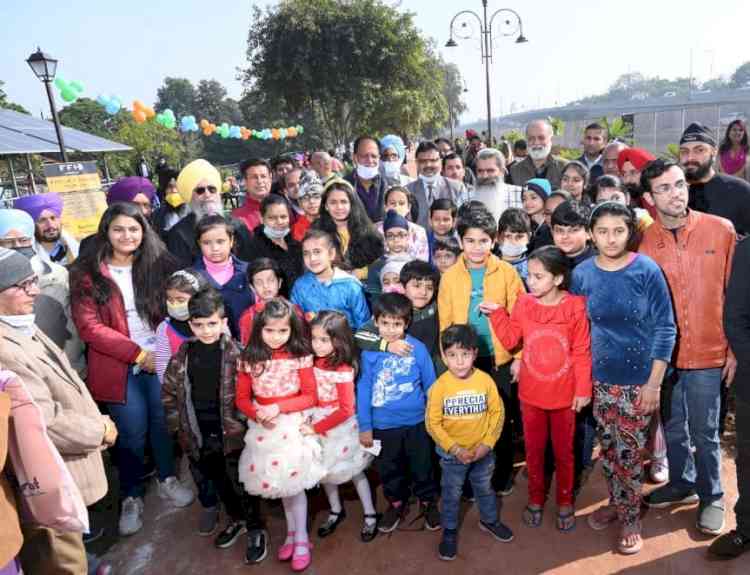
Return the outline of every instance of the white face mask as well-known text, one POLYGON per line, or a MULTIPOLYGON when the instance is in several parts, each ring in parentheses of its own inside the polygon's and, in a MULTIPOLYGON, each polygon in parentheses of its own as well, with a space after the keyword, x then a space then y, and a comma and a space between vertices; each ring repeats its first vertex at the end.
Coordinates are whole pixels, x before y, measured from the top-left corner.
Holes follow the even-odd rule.
POLYGON ((433 185, 437 182, 439 175, 440 174, 431 175, 433 176, 428 176, 421 174, 420 173, 419 177, 421 181, 422 181, 424 185, 433 185))
POLYGON ((527 249, 526 245, 512 243, 510 242, 504 242, 501 246, 501 252, 504 257, 515 258, 519 257, 524 254, 527 249))
POLYGON ((277 229, 264 225, 263 229, 264 233, 269 239, 274 240, 279 240, 285 238, 289 234, 290 228, 288 227, 281 230, 277 229))
POLYGON ((371 167, 358 164, 356 168, 357 176, 361 179, 368 180, 372 180, 378 175, 379 171, 378 166, 371 167))
POLYGON ((167 303, 167 311, 169 316, 178 321, 187 321, 189 317, 188 303, 173 304, 167 303))
POLYGON ((528 150, 529 156, 533 159, 531 160, 540 161, 546 159, 550 155, 552 146, 551 143, 541 148, 533 147, 529 147, 528 150))
POLYGON ((35 319, 35 314, 14 315, 0 315, 0 320, 15 329, 27 336, 32 336, 36 330, 35 319))
POLYGON ((386 177, 391 178, 396 178, 400 175, 401 161, 387 161, 383 162, 384 170, 386 177))

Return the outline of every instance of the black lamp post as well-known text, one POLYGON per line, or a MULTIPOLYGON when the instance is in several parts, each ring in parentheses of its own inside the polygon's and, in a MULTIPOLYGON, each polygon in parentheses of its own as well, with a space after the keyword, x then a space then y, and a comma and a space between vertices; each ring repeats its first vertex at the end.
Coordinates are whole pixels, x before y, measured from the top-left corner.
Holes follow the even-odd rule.
MULTIPOLYGON (((492 27, 495 17, 499 14, 504 13, 510 15, 501 23, 500 36, 511 36, 518 33, 515 42, 519 44, 528 42, 527 38, 523 35, 521 18, 517 12, 508 8, 499 9, 492 14, 488 21, 487 8, 487 0, 482 0, 483 8, 483 17, 471 10, 464 10, 455 14, 450 23, 450 36, 445 46, 449 48, 457 47, 458 43, 454 39, 454 24, 459 16, 470 15, 475 17, 480 26, 480 40, 481 56, 485 64, 487 112, 487 133, 490 146, 492 142, 491 113, 491 93, 489 71, 492 58, 492 27)), ((458 38, 466 39, 472 36, 471 30, 463 36, 457 34, 458 38)), ((461 24, 461 28, 467 28, 469 24, 465 21, 461 24)))
POLYGON ((60 150, 61 157, 63 162, 67 162, 67 157, 62 130, 58 117, 53 93, 52 91, 51 84, 55 77, 57 65, 57 60, 44 53, 38 48, 27 60, 27 62, 35 74, 45 85, 60 150))

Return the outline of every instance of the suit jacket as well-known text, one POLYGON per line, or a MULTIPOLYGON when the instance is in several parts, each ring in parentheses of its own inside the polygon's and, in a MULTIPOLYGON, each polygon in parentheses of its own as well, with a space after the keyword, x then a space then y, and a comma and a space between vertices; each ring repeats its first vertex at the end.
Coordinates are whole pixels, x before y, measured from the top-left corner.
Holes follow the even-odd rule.
POLYGON ((432 192, 432 199, 428 198, 427 190, 421 179, 417 179, 406 186, 415 198, 419 213, 415 214, 414 206, 412 210, 412 220, 419 225, 429 230, 429 208, 432 200, 440 198, 445 198, 453 200, 457 205, 459 199, 464 191, 460 183, 450 180, 442 176, 438 176, 432 192))
POLYGON ((14 492, 3 470, 7 456, 10 409, 11 405, 10 396, 4 392, 0 392, 0 519, 0 567, 5 565, 18 555, 23 541, 16 506, 14 492))

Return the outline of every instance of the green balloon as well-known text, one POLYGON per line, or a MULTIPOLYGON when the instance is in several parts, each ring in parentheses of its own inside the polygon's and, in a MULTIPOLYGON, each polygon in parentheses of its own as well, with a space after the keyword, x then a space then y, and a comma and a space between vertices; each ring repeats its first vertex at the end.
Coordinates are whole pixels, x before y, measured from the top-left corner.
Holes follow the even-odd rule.
POLYGON ((72 102, 76 100, 77 96, 76 92, 69 87, 67 87, 61 91, 61 95, 62 99, 66 102, 72 102))
POLYGON ((65 81, 62 77, 57 77, 54 83, 57 88, 61 90, 63 90, 67 87, 67 83, 65 81))
POLYGON ((70 81, 69 87, 76 91, 80 93, 84 91, 84 87, 83 86, 80 82, 76 81, 72 81, 71 83, 70 81))

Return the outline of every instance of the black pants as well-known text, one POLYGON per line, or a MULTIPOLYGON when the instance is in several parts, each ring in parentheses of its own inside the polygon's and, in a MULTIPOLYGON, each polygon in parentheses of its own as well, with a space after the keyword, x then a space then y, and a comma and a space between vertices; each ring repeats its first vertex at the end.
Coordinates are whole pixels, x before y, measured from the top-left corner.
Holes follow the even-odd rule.
POLYGON ((221 438, 214 436, 204 436, 204 444, 198 460, 190 459, 190 470, 198 489, 198 499, 203 507, 214 507, 221 501, 226 512, 234 521, 245 521, 248 529, 264 528, 260 510, 260 498, 247 493, 239 481, 238 470, 240 451, 224 454, 221 438))
POLYGON ((504 406, 504 421, 500 437, 495 445, 494 450, 496 461, 492 481, 492 486, 495 491, 503 490, 512 478, 514 461, 514 449, 512 431, 516 422, 520 422, 520 409, 517 394, 517 386, 513 385, 510 369, 511 362, 494 368, 494 357, 481 357, 476 360, 475 367, 491 375, 496 385, 504 406))
POLYGON ((434 449, 430 438, 426 431, 424 422, 415 425, 383 430, 373 429, 373 438, 381 441, 381 452, 374 462, 382 483, 385 497, 393 502, 407 502, 412 492, 423 502, 435 501, 438 493, 438 485, 435 480, 435 475, 432 462, 434 449))
MULTIPOLYGON (((737 480, 739 497, 734 507, 738 531, 746 537, 750 537, 750 397, 744 398, 737 396, 736 401, 736 425, 737 447, 736 464, 737 480)), ((744 374, 738 370, 734 385, 750 385, 750 365, 744 374)))

